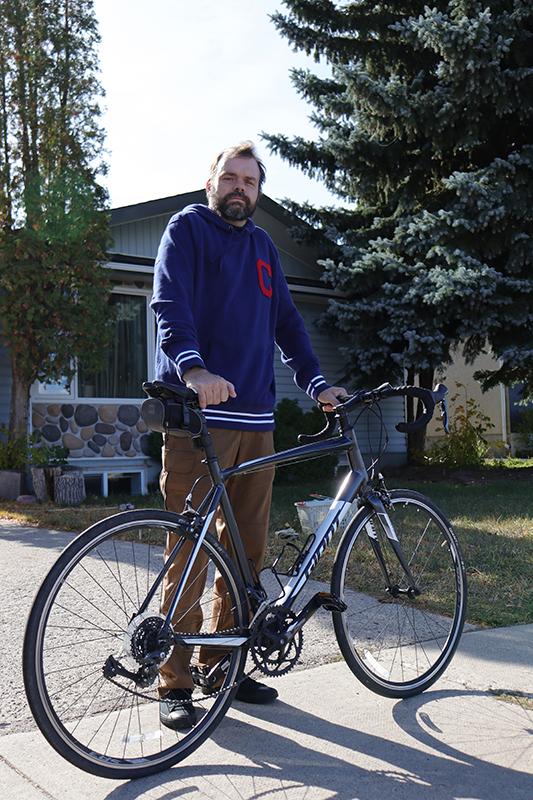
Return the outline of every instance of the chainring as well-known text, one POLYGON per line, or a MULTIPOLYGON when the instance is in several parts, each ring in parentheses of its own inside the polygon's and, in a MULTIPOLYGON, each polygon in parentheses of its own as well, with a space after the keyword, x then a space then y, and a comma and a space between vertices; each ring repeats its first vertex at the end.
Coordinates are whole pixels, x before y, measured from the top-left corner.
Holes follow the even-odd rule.
POLYGON ((300 629, 293 638, 289 638, 286 634, 287 625, 295 619, 294 613, 286 609, 266 609, 256 622, 250 643, 250 651, 254 664, 263 674, 273 677, 284 675, 292 669, 299 659, 303 644, 303 633, 300 629))

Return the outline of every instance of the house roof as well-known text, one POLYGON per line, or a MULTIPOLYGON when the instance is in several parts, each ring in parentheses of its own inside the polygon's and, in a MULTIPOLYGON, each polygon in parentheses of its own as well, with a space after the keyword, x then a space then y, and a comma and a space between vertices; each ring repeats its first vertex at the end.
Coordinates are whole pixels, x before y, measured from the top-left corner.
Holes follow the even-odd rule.
MULTIPOLYGON (((110 224, 114 244, 110 251, 109 266, 119 272, 144 274, 152 272, 159 242, 170 217, 186 206, 195 203, 207 204, 205 189, 112 209, 110 224)), ((323 267, 317 263, 318 253, 315 248, 298 244, 289 234, 289 230, 298 219, 275 201, 265 195, 261 195, 254 216, 254 222, 269 233, 278 250, 282 266, 290 287, 298 291, 323 297, 336 294, 321 281, 323 267)))

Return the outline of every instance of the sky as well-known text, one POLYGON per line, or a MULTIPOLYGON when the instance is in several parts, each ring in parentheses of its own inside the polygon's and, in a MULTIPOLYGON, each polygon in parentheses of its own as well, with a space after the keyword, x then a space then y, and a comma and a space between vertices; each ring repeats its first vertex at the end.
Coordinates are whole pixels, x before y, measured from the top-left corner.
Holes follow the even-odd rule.
POLYGON ((254 141, 268 169, 264 193, 276 201, 287 197, 300 202, 308 200, 315 205, 339 203, 320 182, 310 179, 272 154, 260 137, 261 132, 316 139, 318 134, 308 117, 314 109, 299 97, 290 80, 290 68, 302 66, 326 77, 331 70, 300 53, 294 53, 287 40, 278 33, 268 16, 277 10, 287 11, 280 0, 93 0, 102 40, 100 46, 100 79, 106 94, 102 124, 107 133, 109 173, 106 180, 112 207, 129 205, 204 188, 210 164, 220 149, 246 139, 254 141))

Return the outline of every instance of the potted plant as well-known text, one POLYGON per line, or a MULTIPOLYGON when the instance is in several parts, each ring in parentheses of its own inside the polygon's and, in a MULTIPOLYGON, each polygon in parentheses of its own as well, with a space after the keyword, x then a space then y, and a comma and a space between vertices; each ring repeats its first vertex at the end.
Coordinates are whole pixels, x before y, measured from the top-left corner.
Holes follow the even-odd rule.
POLYGON ((9 437, 9 428, 3 423, 0 427, 0 498, 12 500, 25 493, 26 487, 26 475, 29 450, 33 437, 29 437, 25 430, 9 437))

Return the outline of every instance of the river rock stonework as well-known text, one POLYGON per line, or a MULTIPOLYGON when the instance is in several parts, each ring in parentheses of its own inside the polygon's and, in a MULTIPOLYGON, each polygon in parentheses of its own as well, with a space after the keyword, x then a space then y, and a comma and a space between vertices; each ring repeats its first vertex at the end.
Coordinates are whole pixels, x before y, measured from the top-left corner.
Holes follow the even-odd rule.
POLYGON ((69 458, 84 458, 147 457, 149 453, 149 442, 148 429, 140 416, 140 407, 132 404, 59 404, 35 403, 32 409, 32 425, 34 433, 38 431, 47 444, 62 445, 69 449, 69 458))

